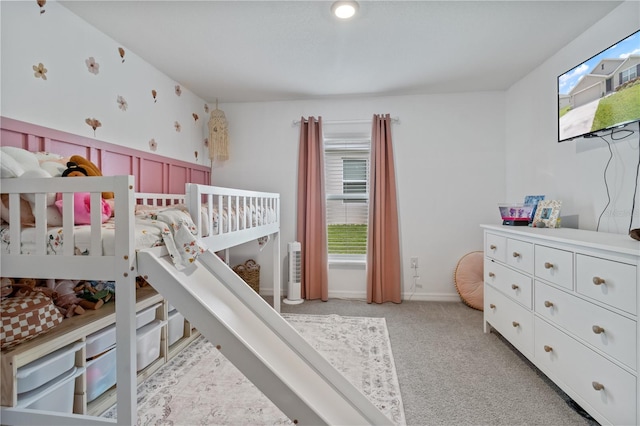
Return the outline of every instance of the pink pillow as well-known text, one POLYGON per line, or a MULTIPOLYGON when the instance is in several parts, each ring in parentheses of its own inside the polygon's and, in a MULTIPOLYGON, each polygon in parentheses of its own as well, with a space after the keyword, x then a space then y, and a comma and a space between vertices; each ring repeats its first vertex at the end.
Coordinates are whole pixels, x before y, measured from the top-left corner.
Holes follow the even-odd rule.
POLYGON ((483 310, 484 294, 484 290, 483 286, 484 280, 483 274, 484 260, 484 254, 481 250, 465 254, 459 261, 454 272, 454 280, 456 288, 463 302, 472 308, 479 310, 483 310))
MULTIPOLYGON (((90 193, 74 193, 74 223, 78 225, 91 224, 90 203, 90 193)), ((101 222, 105 222, 111 217, 112 209, 110 205, 103 198, 101 201, 101 222)), ((61 194, 58 194, 56 204, 61 214, 63 209, 63 203, 61 194)))

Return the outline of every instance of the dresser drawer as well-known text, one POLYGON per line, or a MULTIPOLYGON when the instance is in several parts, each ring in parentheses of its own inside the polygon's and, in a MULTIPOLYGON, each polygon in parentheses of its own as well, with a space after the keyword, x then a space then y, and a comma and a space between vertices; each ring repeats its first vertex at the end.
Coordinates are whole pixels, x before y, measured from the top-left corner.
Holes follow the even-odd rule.
POLYGON ((577 291, 581 294, 634 315, 637 315, 637 276, 636 266, 586 255, 576 254, 576 279, 577 291))
POLYGON ((500 236, 495 234, 487 233, 485 235, 485 255, 501 262, 505 262, 506 244, 506 237, 500 236))
POLYGON ((529 309, 532 309, 532 281, 531 277, 518 272, 511 269, 490 259, 485 258, 484 269, 485 281, 511 298, 517 301, 529 309))
POLYGON ((544 246, 536 245, 535 250, 535 274, 537 278, 540 278, 567 289, 573 290, 573 253, 571 252, 544 246))
POLYGON ((599 306, 566 293, 536 280, 535 285, 535 312, 596 348, 618 360, 634 370, 636 369, 636 357, 637 345, 636 322, 599 306))
POLYGON ((513 301, 486 283, 484 289, 484 319, 488 322, 505 338, 521 352, 528 356, 532 356, 533 344, 533 313, 529 311, 513 301))
POLYGON ((629 425, 636 424, 636 377, 596 353, 549 324, 540 318, 535 318, 535 356, 536 364, 545 372, 566 385, 610 423, 618 425, 629 425))
POLYGON ((527 273, 533 273, 534 257, 533 243, 525 242, 518 240, 509 238, 507 239, 506 262, 508 265, 527 273))

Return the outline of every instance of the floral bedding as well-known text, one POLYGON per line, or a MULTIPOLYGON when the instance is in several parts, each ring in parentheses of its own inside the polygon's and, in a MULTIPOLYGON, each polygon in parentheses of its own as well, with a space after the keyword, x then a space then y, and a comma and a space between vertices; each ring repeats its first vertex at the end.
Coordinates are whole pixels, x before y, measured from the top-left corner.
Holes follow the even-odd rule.
MULTIPOLYGON (((178 269, 182 269, 195 261, 198 256, 206 250, 204 244, 196 239, 196 227, 188 213, 181 208, 167 207, 159 207, 155 209, 136 212, 135 219, 135 249, 139 250, 159 246, 166 246, 174 264, 178 269)), ((87 225, 74 226, 74 248, 76 255, 90 255, 91 228, 87 225)), ((65 242, 65 238, 62 227, 50 227, 47 231, 47 255, 62 255, 65 242)), ((113 218, 102 224, 102 255, 113 255, 115 251, 115 223, 113 218)), ((22 232, 21 254, 31 254, 35 252, 35 228, 25 227, 22 232)), ((0 253, 9 254, 10 240, 9 225, 5 223, 0 226, 0 253)))

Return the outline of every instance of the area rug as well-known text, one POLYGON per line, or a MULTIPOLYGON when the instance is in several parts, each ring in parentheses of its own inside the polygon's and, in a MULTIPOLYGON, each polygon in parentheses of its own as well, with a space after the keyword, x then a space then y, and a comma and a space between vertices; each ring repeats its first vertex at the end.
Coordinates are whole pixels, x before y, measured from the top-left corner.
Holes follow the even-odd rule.
MULTIPOLYGON (((152 376, 138 387, 138 425, 288 425, 293 424, 282 411, 278 408, 208 341, 201 336, 152 376)), ((394 423, 398 425, 406 425, 403 406, 385 319, 377 318, 321 315, 282 314, 298 332, 394 423)), ((115 418, 117 406, 103 413, 104 417, 115 418)))

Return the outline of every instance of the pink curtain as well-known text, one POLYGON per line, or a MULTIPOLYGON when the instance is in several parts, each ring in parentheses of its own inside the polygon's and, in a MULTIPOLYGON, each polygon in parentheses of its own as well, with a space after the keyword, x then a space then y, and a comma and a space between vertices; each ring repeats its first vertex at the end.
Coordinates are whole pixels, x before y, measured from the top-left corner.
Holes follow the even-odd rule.
POLYGON ((391 132, 391 119, 389 114, 384 116, 374 115, 373 119, 371 149, 368 241, 367 254, 367 303, 381 303, 388 302, 401 303, 401 267, 399 237, 399 228, 397 208, 395 174, 391 132))
POLYGON ((301 282, 301 298, 306 299, 320 299, 324 301, 328 300, 328 268, 327 237, 325 211, 324 168, 324 155, 322 133, 322 118, 309 117, 308 121, 301 118, 300 133, 298 171, 297 216, 297 239, 301 244, 302 255, 301 282))

